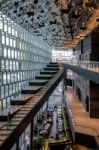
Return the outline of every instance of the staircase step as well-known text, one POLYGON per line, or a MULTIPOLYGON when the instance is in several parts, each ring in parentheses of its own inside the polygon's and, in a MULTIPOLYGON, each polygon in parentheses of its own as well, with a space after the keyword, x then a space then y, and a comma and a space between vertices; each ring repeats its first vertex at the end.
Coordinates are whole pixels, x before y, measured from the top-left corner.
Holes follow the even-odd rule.
POLYGON ((57 65, 53 64, 49 64, 45 66, 50 67, 59 67, 59 65, 55 64, 57 65))
POLYGON ((54 71, 52 70, 57 71, 59 70, 59 67, 47 67, 43 69, 46 70, 51 70, 54 71))
POLYGON ((17 126, 19 124, 19 120, 18 122, 16 121, 17 122, 13 121, 12 120, 11 125, 12 127, 17 126))
POLYGON ((5 141, 7 139, 8 135, 4 135, 0 136, 0 141, 5 141))
POLYGON ((39 75, 34 78, 36 79, 42 79, 47 80, 52 78, 54 76, 52 75, 39 75))
POLYGON ((22 105, 26 103, 33 95, 31 94, 24 94, 18 93, 17 95, 13 96, 13 99, 11 99, 11 105, 22 105))
POLYGON ((49 64, 57 64, 58 66, 58 63, 56 62, 49 62, 49 64))
POLYGON ((49 80, 34 80, 36 79, 29 81, 29 85, 37 86, 41 86, 45 85, 48 81, 49 80))
POLYGON ((20 91, 22 92, 20 93, 25 94, 34 94, 38 92, 41 88, 40 86, 29 86, 24 89, 20 91))
POLYGON ((13 121, 17 122, 15 121, 19 122, 22 121, 23 118, 18 118, 20 117, 16 118, 12 118, 11 122, 12 121, 13 121))
POLYGON ((24 118, 25 116, 25 114, 17 114, 19 115, 15 115, 14 118, 24 118))
POLYGON ((0 130, 0 136, 5 135, 5 136, 11 133, 11 130, 0 130))
POLYGON ((46 71, 41 71, 40 74, 46 74, 51 75, 49 74, 53 75, 52 74, 54 75, 56 73, 58 72, 56 71, 52 71, 48 70, 50 71, 44 70, 46 71))

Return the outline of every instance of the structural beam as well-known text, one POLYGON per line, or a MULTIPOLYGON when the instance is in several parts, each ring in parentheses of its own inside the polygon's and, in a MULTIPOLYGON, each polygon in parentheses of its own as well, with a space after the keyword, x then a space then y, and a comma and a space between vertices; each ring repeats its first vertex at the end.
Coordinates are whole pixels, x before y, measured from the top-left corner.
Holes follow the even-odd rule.
POLYGON ((89 80, 90 80, 98 84, 99 84, 99 73, 94 71, 89 70, 87 69, 81 68, 78 66, 76 66, 64 64, 65 68, 65 69, 69 69, 82 76, 88 79, 89 80))

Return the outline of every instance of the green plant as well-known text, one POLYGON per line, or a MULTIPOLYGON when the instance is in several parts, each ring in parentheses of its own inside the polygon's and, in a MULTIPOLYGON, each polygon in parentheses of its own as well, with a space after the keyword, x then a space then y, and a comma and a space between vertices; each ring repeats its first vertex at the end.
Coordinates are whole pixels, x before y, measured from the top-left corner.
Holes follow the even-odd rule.
POLYGON ((34 147, 36 148, 40 148, 44 143, 44 137, 41 135, 37 135, 36 139, 34 141, 34 147))

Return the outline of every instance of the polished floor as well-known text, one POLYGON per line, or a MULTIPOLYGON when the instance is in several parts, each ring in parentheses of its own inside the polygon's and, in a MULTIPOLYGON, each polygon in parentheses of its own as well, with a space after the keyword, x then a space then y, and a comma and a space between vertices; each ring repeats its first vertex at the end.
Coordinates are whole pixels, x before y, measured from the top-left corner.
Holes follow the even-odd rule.
POLYGON ((65 92, 65 99, 68 104, 70 107, 72 111, 72 114, 74 119, 75 125, 75 132, 77 132, 85 134, 94 136, 97 141, 98 144, 99 142, 99 119, 91 119, 89 116, 88 112, 86 112, 83 106, 80 101, 79 101, 77 96, 73 90, 72 88, 68 87, 66 91, 65 92))

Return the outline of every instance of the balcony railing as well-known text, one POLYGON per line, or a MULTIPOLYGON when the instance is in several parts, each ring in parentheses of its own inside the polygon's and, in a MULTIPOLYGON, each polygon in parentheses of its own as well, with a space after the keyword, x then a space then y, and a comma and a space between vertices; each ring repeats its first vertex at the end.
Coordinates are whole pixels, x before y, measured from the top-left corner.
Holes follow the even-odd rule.
POLYGON ((62 62, 70 65, 72 65, 76 66, 86 69, 91 70, 97 72, 99 72, 99 62, 97 61, 66 61, 62 62))

